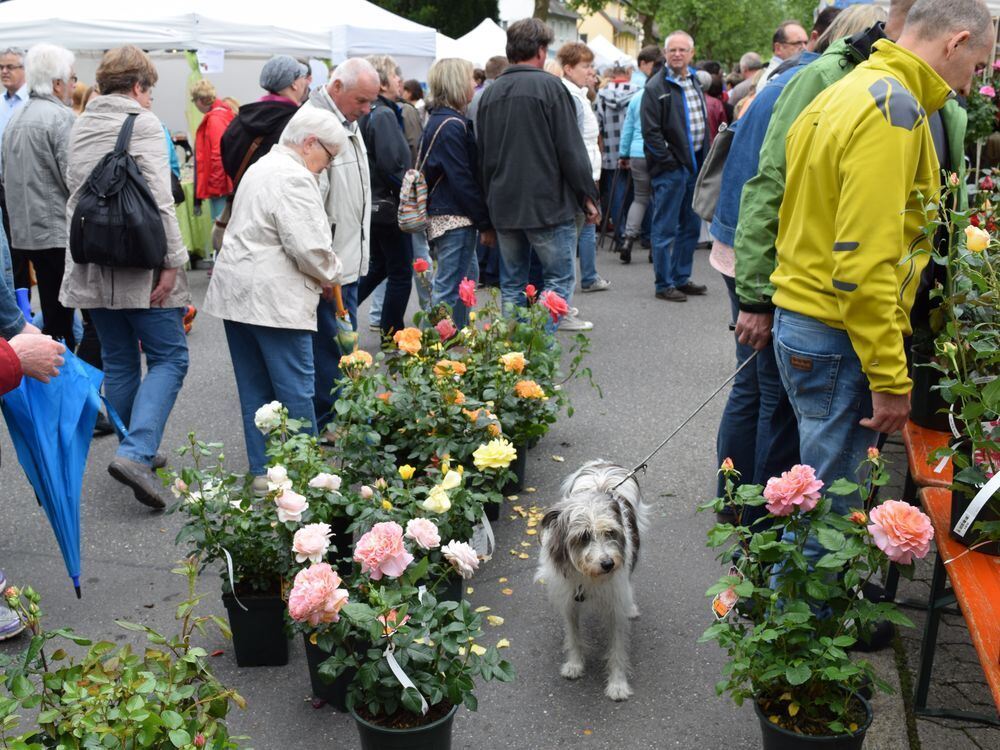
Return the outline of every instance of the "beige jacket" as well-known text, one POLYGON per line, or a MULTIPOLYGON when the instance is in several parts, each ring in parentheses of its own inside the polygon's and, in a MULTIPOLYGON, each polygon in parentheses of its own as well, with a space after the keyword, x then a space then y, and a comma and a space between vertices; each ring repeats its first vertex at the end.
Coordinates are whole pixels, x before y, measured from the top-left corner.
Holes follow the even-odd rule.
POLYGON ((331 234, 317 176, 308 171, 297 152, 279 144, 247 170, 240 184, 221 251, 217 259, 204 304, 205 311, 223 319, 269 327, 316 331, 316 315, 322 284, 338 281, 342 264, 331 248, 331 234))
MULTIPOLYGON (((67 223, 71 221, 82 187, 98 162, 114 148, 120 130, 128 113, 138 113, 128 150, 135 160, 159 207, 167 241, 167 253, 163 267, 179 269, 173 290, 161 307, 185 307, 190 301, 187 279, 183 267, 188 262, 188 252, 183 243, 176 217, 171 188, 166 136, 158 118, 130 97, 114 94, 99 97, 90 103, 73 127, 70 142, 66 181, 70 195, 66 209, 67 223)), ((67 251, 65 271, 59 297, 63 305, 74 308, 145 309, 150 307, 149 297, 159 277, 159 271, 107 267, 91 264, 76 264, 67 251)))

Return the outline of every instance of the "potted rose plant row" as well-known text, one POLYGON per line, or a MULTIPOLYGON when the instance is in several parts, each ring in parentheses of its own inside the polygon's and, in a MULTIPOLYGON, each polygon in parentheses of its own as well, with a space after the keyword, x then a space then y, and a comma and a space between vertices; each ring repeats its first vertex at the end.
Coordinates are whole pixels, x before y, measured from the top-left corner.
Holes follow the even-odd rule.
POLYGON ((717 642, 729 656, 716 692, 729 693, 737 705, 751 699, 761 725, 765 750, 794 750, 814 747, 861 748, 873 715, 866 696, 872 686, 889 691, 866 660, 853 658, 849 652, 880 622, 912 626, 892 602, 868 601, 862 594, 867 584, 879 578, 890 561, 912 574, 913 561, 927 555, 934 532, 928 517, 915 507, 895 499, 876 504, 874 488, 885 483, 886 475, 878 452, 874 448, 862 471, 872 477, 865 489, 844 480, 834 482, 821 497, 823 486, 810 466, 798 465, 765 485, 738 485, 738 474, 727 460, 722 467, 727 495, 705 504, 702 510, 733 506, 738 520, 712 527, 707 538, 730 571, 708 590, 717 622, 707 629, 700 640, 717 642), (832 510, 831 496, 849 497, 854 510, 844 516, 832 510))

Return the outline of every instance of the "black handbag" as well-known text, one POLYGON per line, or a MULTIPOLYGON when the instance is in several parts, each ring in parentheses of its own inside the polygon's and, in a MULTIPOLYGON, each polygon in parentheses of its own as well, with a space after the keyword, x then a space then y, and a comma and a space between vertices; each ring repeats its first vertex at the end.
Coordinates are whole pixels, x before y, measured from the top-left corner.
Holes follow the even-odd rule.
POLYGON ((162 268, 167 252, 167 242, 159 207, 137 164, 127 150, 137 114, 129 114, 122 126, 114 150, 103 157, 94 168, 84 184, 72 217, 69 242, 72 259, 79 264, 93 264, 110 267, 149 269, 162 268))
POLYGON ((722 123, 697 178, 692 203, 695 213, 707 222, 711 222, 720 197, 723 172, 734 134, 732 128, 722 123))

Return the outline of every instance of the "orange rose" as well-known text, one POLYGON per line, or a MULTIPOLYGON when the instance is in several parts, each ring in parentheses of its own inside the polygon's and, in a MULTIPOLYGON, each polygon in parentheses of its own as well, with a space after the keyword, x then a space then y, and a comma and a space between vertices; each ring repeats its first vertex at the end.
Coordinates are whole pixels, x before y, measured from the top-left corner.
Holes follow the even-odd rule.
POLYGON ((443 359, 437 362, 434 367, 434 373, 437 377, 441 378, 453 375, 463 375, 467 370, 466 365, 459 361, 443 359))
POLYGON ((482 409, 477 409, 473 410, 463 409, 462 411, 465 416, 473 423, 477 422, 482 411, 482 409))
POLYGON ((456 389, 450 394, 445 394, 445 399, 446 403, 458 405, 465 403, 465 396, 461 391, 456 389))
POLYGON ((391 396, 391 392, 384 392, 386 393, 381 393, 376 396, 378 399, 382 400, 387 403, 388 403, 389 400, 391 396))
POLYGON ((372 355, 365 351, 361 350, 357 350, 340 358, 339 363, 340 369, 352 377, 356 377, 360 371, 369 367, 373 364, 373 360, 372 355))
POLYGON ((516 383, 514 387, 515 394, 520 398, 535 399, 541 399, 545 398, 544 390, 533 380, 521 380, 516 383))
POLYGON ((526 362, 524 355, 520 352, 511 352, 501 356, 500 361, 506 372, 513 372, 519 374, 523 372, 526 362))
POLYGON ((489 435, 493 437, 500 437, 502 433, 501 427, 499 423, 492 420, 487 426, 487 430, 489 435))
POLYGON ((416 328, 408 327, 394 333, 393 339, 399 349, 411 355, 415 355, 421 348, 422 332, 416 328))

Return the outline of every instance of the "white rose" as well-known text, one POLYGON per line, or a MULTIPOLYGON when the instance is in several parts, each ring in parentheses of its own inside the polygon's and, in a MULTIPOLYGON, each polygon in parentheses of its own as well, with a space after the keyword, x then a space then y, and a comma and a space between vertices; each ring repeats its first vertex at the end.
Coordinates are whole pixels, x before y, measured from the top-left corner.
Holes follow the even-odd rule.
POLYGON ((292 486, 291 480, 288 477, 287 470, 282 465, 277 465, 269 468, 267 472, 268 486, 269 491, 282 490, 290 490, 292 486))
POLYGON ((335 492, 339 491, 343 480, 338 475, 326 473, 319 473, 311 479, 308 484, 309 487, 319 489, 335 492))
POLYGON ((267 434, 280 426, 281 422, 282 413, 284 409, 283 405, 277 401, 273 401, 260 407, 255 413, 254 422, 257 427, 262 433, 267 434))
POLYGON ((283 523, 290 522, 300 522, 302 513, 308 509, 309 505, 305 497, 289 489, 282 489, 275 498, 275 503, 277 507, 277 513, 279 521, 283 523))
POLYGON ((453 540, 441 548, 442 553, 445 558, 461 576, 464 579, 471 578, 478 567, 479 561, 477 553, 468 543, 453 540))
POLYGON ((445 490, 449 490, 454 489, 461 485, 462 481, 462 473, 457 471, 449 470, 445 474, 441 483, 441 487, 445 490))

